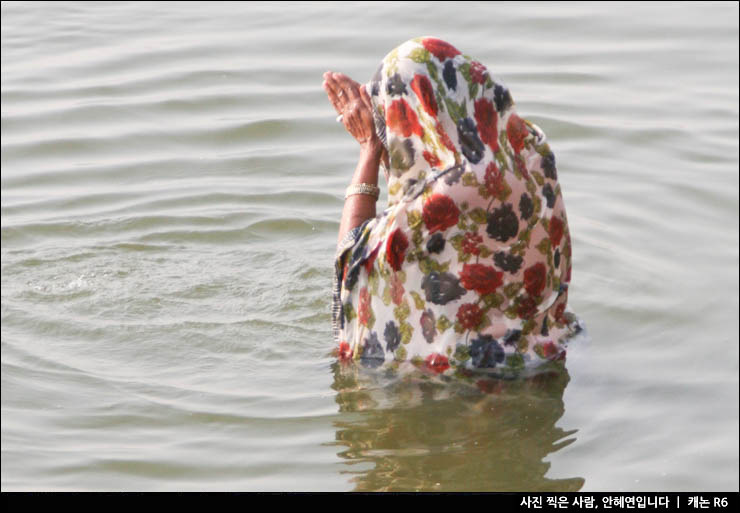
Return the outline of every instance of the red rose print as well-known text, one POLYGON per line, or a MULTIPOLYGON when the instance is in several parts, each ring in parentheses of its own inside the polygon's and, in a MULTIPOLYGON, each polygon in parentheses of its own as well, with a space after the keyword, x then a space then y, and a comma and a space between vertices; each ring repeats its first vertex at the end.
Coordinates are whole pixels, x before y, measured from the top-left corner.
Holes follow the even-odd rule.
POLYGON ((571 279, 571 266, 568 266, 566 273, 566 275, 564 281, 566 283, 570 283, 571 279))
POLYGON ((466 232, 462 243, 462 247, 464 252, 470 254, 476 255, 476 256, 480 254, 480 249, 478 245, 482 243, 483 241, 482 237, 476 233, 470 232, 466 232))
POLYGON ((381 244, 378 244, 374 250, 372 251, 363 264, 367 273, 370 274, 372 270, 375 261, 380 250, 381 244))
POLYGON ((421 41, 424 48, 434 55, 438 60, 443 61, 448 58, 452 58, 461 53, 461 52, 447 42, 434 38, 426 38, 421 41))
POLYGON ((408 239, 401 229, 402 228, 396 228, 388 238, 386 248, 386 259, 394 271, 400 271, 404 260, 405 253, 409 245, 408 239))
POLYGON ((478 305, 474 303, 468 303, 460 306, 457 313, 457 319, 466 330, 474 329, 480 323, 482 316, 482 311, 478 305))
POLYGON ((407 102, 401 98, 392 102, 388 109, 387 118, 387 123, 390 130, 405 137, 410 137, 413 133, 421 137, 423 134, 423 129, 419 123, 417 115, 413 108, 409 106, 407 102))
POLYGON ((487 71, 484 65, 474 60, 471 64, 470 71, 473 82, 481 84, 485 83, 486 79, 485 75, 487 71))
POLYGON ((532 296, 537 296, 541 294, 545 287, 547 270, 544 264, 540 262, 528 268, 524 271, 524 286, 527 292, 532 296))
POLYGON ((529 319, 535 316, 537 312, 537 305, 534 299, 528 296, 521 300, 517 309, 517 313, 520 318, 525 319, 529 319))
POLYGON ((504 184, 503 175, 493 161, 486 167, 485 178, 485 185, 488 192, 493 196, 499 196, 504 190, 504 184))
POLYGON ((559 217, 551 217, 549 225, 549 236, 552 246, 557 246, 560 244, 563 234, 564 228, 564 224, 559 217))
POLYGON ((515 114, 513 112, 509 117, 506 130, 508 139, 512 147, 517 154, 524 148, 524 140, 529 134, 527 127, 524 121, 515 114))
POLYGON ((348 360, 352 358, 352 351, 349 344, 344 341, 339 344, 337 355, 342 360, 348 360))
POLYGON ((437 353, 433 353, 425 359, 426 368, 431 371, 438 374, 443 372, 449 368, 449 362, 447 357, 441 354, 437 353))
POLYGON ((437 156, 430 152, 425 150, 423 153, 424 158, 431 167, 435 167, 439 165, 440 164, 440 160, 437 156))
POLYGON ((460 274, 461 283, 466 289, 476 291, 478 294, 483 295, 495 292, 496 289, 503 284, 503 272, 496 271, 493 267, 482 264, 464 264, 462 272, 460 274))
POLYGON ((454 145, 449 136, 441 124, 438 122, 436 125, 436 130, 442 142, 446 148, 453 152, 456 152, 456 149, 454 145))
POLYGON ((453 200, 448 196, 441 194, 435 194, 428 198, 423 207, 422 217, 425 225, 430 233, 447 230, 446 229, 457 224, 460 212, 453 200))
POLYGON ((403 299, 403 295, 405 291, 404 287, 396 273, 392 273, 390 279, 390 291, 392 300, 395 305, 400 305, 403 299))
POLYGON ((415 93, 419 99, 420 102, 425 111, 431 116, 436 117, 438 108, 432 85, 428 78, 424 75, 416 74, 411 83, 411 88, 415 93))
POLYGON ((368 289, 364 286, 360 291, 359 295, 358 316, 358 320, 360 324, 367 326, 369 320, 370 314, 370 295, 368 289))
POLYGON ((480 98, 474 102, 475 112, 475 117, 481 141, 489 146, 494 153, 498 150, 498 130, 497 128, 498 116, 491 101, 484 98, 480 98))
POLYGON ((545 358, 549 360, 565 360, 565 351, 558 348, 554 342, 551 341, 544 344, 542 348, 545 358))

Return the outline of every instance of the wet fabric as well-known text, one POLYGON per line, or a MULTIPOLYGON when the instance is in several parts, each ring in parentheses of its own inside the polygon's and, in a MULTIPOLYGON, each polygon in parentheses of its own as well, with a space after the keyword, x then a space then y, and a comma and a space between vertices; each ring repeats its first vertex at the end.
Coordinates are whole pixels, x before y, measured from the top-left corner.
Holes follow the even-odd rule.
POLYGON ((338 247, 335 263, 333 323, 338 357, 372 368, 409 362, 435 373, 453 373, 457 369, 481 369, 512 373, 550 361, 564 361, 567 342, 580 328, 576 317, 566 309, 572 258, 571 240, 554 156, 541 129, 517 114, 509 90, 491 76, 485 66, 444 41, 426 36, 406 42, 387 54, 367 87, 373 106, 376 131, 389 153, 388 206, 381 214, 349 232, 338 247))

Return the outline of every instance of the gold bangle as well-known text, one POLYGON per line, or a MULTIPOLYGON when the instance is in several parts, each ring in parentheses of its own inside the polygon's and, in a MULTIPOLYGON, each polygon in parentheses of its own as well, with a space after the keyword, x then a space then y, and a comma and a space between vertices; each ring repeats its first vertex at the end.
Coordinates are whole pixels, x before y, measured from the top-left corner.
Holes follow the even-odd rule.
POLYGON ((358 184, 353 184, 347 187, 345 194, 345 200, 352 195, 362 194, 372 196, 376 201, 379 197, 380 191, 379 187, 371 184, 365 183, 358 184))

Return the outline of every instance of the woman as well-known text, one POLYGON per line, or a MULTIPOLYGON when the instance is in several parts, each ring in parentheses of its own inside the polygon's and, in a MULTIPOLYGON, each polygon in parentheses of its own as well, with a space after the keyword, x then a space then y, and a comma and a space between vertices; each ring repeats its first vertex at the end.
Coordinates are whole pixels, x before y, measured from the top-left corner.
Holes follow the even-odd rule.
POLYGON ((442 40, 429 37, 410 40, 390 52, 366 87, 339 73, 326 72, 323 85, 345 128, 361 143, 360 159, 345 200, 335 264, 334 333, 340 359, 355 359, 370 368, 409 361, 434 373, 451 373, 456 369, 485 369, 514 374, 544 362, 564 360, 567 339, 580 329, 574 315, 565 312, 571 272, 571 242, 554 159, 541 129, 517 115, 507 88, 493 80, 485 67, 442 40), (388 185, 388 207, 376 217, 378 168, 383 161, 388 185))

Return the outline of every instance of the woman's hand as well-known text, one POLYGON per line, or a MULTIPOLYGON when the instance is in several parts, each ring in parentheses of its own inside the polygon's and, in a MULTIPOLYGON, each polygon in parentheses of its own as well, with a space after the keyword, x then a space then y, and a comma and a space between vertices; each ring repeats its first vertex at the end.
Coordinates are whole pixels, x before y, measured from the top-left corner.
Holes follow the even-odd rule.
POLYGON ((365 89, 360 84, 341 73, 336 73, 327 71, 324 75, 323 87, 327 93, 329 99, 338 114, 342 116, 342 122, 346 129, 359 143, 363 150, 369 150, 381 153, 382 145, 375 132, 372 110, 372 105, 365 89))

